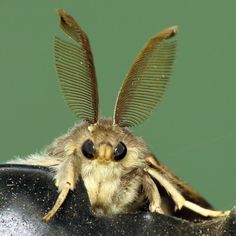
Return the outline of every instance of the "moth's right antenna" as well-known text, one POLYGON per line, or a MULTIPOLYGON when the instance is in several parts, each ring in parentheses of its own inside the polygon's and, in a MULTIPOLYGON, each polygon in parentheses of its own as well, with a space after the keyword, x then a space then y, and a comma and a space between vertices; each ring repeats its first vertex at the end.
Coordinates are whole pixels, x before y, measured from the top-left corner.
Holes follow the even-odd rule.
POLYGON ((149 40, 141 51, 127 75, 119 92, 115 108, 113 119, 113 123, 123 127, 131 127, 140 123, 149 116, 151 112, 160 101, 165 91, 171 72, 175 56, 176 48, 176 41, 170 40, 177 33, 177 27, 171 27, 161 32, 149 40))
POLYGON ((98 106, 99 100, 98 96, 96 76, 94 63, 92 54, 88 38, 86 34, 80 27, 73 18, 62 10, 57 10, 60 17, 60 25, 64 32, 77 43, 76 45, 66 42, 56 37, 55 42, 55 55, 56 65, 57 71, 61 86, 65 99, 67 103, 71 109, 78 117, 86 120, 92 123, 96 123, 98 119, 98 106))

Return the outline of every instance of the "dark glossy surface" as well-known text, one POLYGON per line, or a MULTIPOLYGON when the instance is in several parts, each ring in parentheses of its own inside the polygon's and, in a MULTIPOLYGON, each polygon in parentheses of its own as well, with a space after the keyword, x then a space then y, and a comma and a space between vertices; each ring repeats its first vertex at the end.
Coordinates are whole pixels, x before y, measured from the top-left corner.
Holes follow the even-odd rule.
POLYGON ((94 217, 90 211, 88 197, 82 181, 80 180, 75 191, 70 193, 63 206, 53 219, 47 224, 41 220, 42 216, 53 206, 58 194, 56 189, 53 183, 52 174, 48 169, 44 168, 26 166, 6 165, 0 165, 0 235, 22 235, 30 235, 89 235, 176 235, 236 235, 236 212, 233 210, 230 217, 205 221, 202 223, 194 223, 172 217, 144 212, 133 214, 120 215, 109 217, 94 217))

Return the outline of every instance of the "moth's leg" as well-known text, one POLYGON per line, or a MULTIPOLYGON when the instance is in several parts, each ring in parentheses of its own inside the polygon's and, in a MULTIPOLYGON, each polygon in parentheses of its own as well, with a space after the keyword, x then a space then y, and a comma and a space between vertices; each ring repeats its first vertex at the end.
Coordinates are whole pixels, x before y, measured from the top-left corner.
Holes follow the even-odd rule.
POLYGON ((55 214, 61 206, 65 200, 69 192, 70 188, 70 184, 68 183, 67 183, 62 190, 59 195, 56 201, 56 202, 53 207, 43 218, 43 220, 47 223, 55 214))
POLYGON ((69 192, 69 190, 74 190, 77 181, 79 176, 80 170, 80 163, 78 157, 72 155, 68 157, 67 156, 66 160, 57 167, 56 166, 55 185, 58 187, 59 195, 53 207, 43 218, 44 221, 47 222, 52 218, 61 206, 65 200, 69 192))
POLYGON ((164 176, 156 170, 152 168, 145 168, 144 170, 148 173, 160 183, 165 189, 171 197, 175 203, 176 207, 176 208, 180 210, 183 207, 186 200, 185 199, 178 189, 164 176))
POLYGON ((228 216, 230 213, 230 211, 217 211, 204 208, 192 202, 186 200, 184 204, 184 208, 185 207, 203 216, 208 217, 215 217, 228 216))
POLYGON ((161 207, 161 197, 157 187, 155 183, 149 175, 144 175, 143 184, 144 190, 149 201, 150 202, 149 209, 152 212, 156 212, 161 214, 165 214, 164 213, 161 207))
POLYGON ((208 217, 216 217, 225 216, 229 215, 230 211, 217 211, 204 208, 199 205, 189 201, 185 199, 175 186, 161 174, 156 170, 152 168, 147 168, 144 170, 148 173, 160 183, 166 190, 170 195, 174 201, 176 205, 177 209, 179 209, 179 210, 183 207, 184 207, 193 211, 203 216, 208 217))

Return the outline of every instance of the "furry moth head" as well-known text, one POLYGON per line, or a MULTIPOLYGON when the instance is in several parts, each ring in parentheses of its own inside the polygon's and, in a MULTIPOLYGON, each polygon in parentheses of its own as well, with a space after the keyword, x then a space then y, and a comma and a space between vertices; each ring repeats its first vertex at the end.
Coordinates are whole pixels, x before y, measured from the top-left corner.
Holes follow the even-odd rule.
MULTIPOLYGON (((176 40, 172 40, 177 31, 177 27, 171 27, 157 34, 148 41, 137 57, 134 63, 126 76, 118 94, 112 120, 112 124, 122 127, 132 127, 142 122, 149 116, 151 112, 159 103, 163 96, 166 89, 173 65, 176 49, 176 40)), ((66 14, 63 10, 57 10, 60 17, 60 26, 64 31, 74 42, 70 43, 58 38, 55 39, 55 51, 56 67, 63 94, 68 105, 71 109, 78 117, 86 120, 91 124, 96 124, 99 119, 99 112, 98 107, 99 101, 95 69, 93 57, 88 38, 86 34, 70 15, 66 14)))

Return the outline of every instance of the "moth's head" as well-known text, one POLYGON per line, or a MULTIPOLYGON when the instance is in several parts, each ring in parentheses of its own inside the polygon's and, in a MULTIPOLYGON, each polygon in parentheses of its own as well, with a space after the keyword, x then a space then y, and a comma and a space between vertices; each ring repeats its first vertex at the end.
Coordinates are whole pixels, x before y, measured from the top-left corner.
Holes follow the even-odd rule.
POLYGON ((62 28, 67 35, 73 40, 75 44, 56 38, 55 43, 55 54, 57 71, 62 90, 68 105, 77 116, 85 120, 83 134, 78 135, 79 151, 88 160, 98 160, 101 162, 113 161, 111 162, 120 162, 127 159, 132 150, 142 156, 142 150, 146 150, 146 146, 137 138, 128 131, 126 127, 132 127, 140 123, 148 117, 153 109, 158 105, 166 89, 175 57, 176 41, 171 40, 176 33, 177 27, 172 27, 167 29, 152 37, 146 44, 139 54, 127 75, 121 88, 118 95, 112 119, 110 120, 99 119, 97 82, 92 53, 87 35, 75 21, 74 19, 63 11, 59 9, 60 23, 62 28))
POLYGON ((125 167, 136 166, 140 166, 144 161, 144 157, 147 155, 148 149, 143 140, 132 133, 126 128, 123 128, 117 125, 114 125, 112 119, 99 119, 97 123, 93 124, 89 124, 88 122, 83 122, 79 127, 75 127, 74 131, 72 133, 73 140, 73 144, 77 154, 81 159, 84 163, 94 163, 107 165, 111 164, 117 165, 121 164, 125 167))

